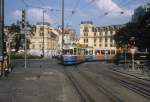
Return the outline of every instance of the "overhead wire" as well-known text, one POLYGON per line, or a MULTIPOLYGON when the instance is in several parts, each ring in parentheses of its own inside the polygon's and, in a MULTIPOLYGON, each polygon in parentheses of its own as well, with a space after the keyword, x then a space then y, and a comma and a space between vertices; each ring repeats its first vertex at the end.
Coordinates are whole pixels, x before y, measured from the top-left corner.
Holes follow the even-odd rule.
POLYGON ((80 8, 78 8, 83 10, 84 9, 95 2, 96 1, 98 0, 92 0, 90 1, 86 4, 84 5, 80 8))
MULTIPOLYGON (((76 12, 77 14, 77 8, 81 0, 77 0, 79 1, 77 2, 75 7, 71 15, 69 20, 68 21, 70 22, 72 18, 72 17, 76 12)), ((96 1, 97 0, 92 0, 88 2, 88 3, 84 5, 80 8, 78 8, 83 10, 84 9, 96 1)))
MULTIPOLYGON (((93 3, 96 2, 97 0, 92 0, 88 2, 88 4, 86 4, 80 8, 80 9, 84 10, 83 9, 84 9, 93 3), (83 9, 82 8, 83 8, 83 9)), ((100 16, 105 16, 112 12, 114 9, 113 7, 112 9, 106 12, 100 16)), ((72 18, 73 14, 77 13, 75 9, 73 13, 71 16, 69 21, 71 21, 71 18, 72 18)), ((118 5, 121 5, 122 1, 119 2, 118 5)), ((126 3, 129 2, 130 0, 129 1, 126 0, 125 4, 126 3)), ((120 13, 123 13, 121 10, 120 13)))
POLYGON ((26 2, 24 1, 26 0, 22 0, 23 3, 26 7, 31 8, 36 8, 45 10, 52 11, 62 11, 60 9, 56 9, 55 7, 55 9, 51 8, 46 8, 38 6, 34 6, 29 4, 26 2))
MULTIPOLYGON (((38 6, 34 6, 30 4, 29 4, 24 0, 22 0, 22 3, 28 8, 34 8, 41 9, 46 11, 55 12, 53 11, 59 12, 63 10, 61 9, 51 8, 38 6)), ((73 10, 64 10, 67 12, 71 12, 72 15, 74 12, 73 10)), ((44 4, 41 0, 37 0, 40 4, 44 5, 44 4)))
MULTIPOLYGON (((114 11, 115 11, 115 8, 110 9, 109 11, 105 12, 97 17, 93 19, 99 18, 102 18, 108 15, 114 11)), ((129 3, 133 2, 133 0, 129 0, 127 1, 123 4, 121 4, 123 2, 118 3, 118 5, 121 5, 123 7, 124 5, 124 7, 128 5, 129 3)), ((126 13, 122 10, 119 12, 118 13, 122 14, 126 13)))
POLYGON ((28 3, 25 2, 25 0, 22 0, 22 3, 28 8, 29 7, 28 3))
POLYGON ((79 5, 81 0, 78 0, 76 3, 72 12, 69 19, 68 20, 67 26, 68 24, 69 26, 70 21, 71 21, 73 16, 76 12, 76 10, 78 6, 79 5))

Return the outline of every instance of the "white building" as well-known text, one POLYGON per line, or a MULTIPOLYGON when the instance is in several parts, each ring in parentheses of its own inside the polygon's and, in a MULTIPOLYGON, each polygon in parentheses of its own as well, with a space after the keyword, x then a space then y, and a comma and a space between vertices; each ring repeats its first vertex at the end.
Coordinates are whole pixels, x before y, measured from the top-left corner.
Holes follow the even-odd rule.
MULTIPOLYGON (((77 39, 75 30, 70 27, 66 27, 64 30, 63 41, 64 39, 63 49, 68 49, 72 47, 76 42, 76 38, 77 39)), ((59 33, 59 44, 60 54, 62 50, 62 30, 60 29, 58 29, 59 33)))
POLYGON ((42 56, 43 54, 43 49, 44 51, 44 57, 49 57, 53 55, 56 55, 58 52, 59 47, 58 46, 58 42, 59 38, 58 40, 59 35, 57 31, 53 28, 49 26, 51 25, 49 23, 45 23, 44 26, 43 26, 43 23, 37 23, 37 24, 34 29, 34 32, 30 39, 31 43, 30 41, 30 46, 29 53, 33 55, 35 55, 42 56), (44 27, 44 40, 43 37, 43 28, 44 27))
POLYGON ((90 53, 95 55, 98 54, 104 54, 106 53, 111 54, 115 54, 116 52, 116 46, 114 38, 114 34, 115 35, 117 30, 121 28, 124 25, 117 25, 109 26, 99 27, 95 26, 92 22, 88 21, 86 22, 81 22, 80 27, 80 38, 79 43, 83 45, 86 45, 88 49, 90 53))

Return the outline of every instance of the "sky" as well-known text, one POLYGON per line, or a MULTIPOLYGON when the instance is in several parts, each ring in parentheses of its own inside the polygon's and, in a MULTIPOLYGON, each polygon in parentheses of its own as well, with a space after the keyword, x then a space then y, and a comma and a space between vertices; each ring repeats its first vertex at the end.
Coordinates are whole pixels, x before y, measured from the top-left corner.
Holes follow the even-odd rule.
MULTIPOLYGON (((64 0, 65 2, 65 25, 70 25, 75 29, 77 30, 77 33, 79 33, 79 26, 82 20, 83 21, 92 21, 95 25, 99 26, 114 25, 120 24, 124 24, 130 21, 135 8, 136 8, 149 2, 150 2, 150 0, 64 0), (123 14, 119 13, 121 12, 125 12, 123 14), (103 15, 106 14, 108 15, 103 15)), ((30 23, 31 24, 35 24, 38 22, 42 22, 43 13, 43 9, 40 8, 44 8, 46 12, 44 13, 45 21, 50 23, 52 27, 57 27, 62 24, 61 23, 61 8, 62 0, 4 0, 5 2, 5 25, 9 25, 16 22, 17 20, 21 20, 21 10, 24 9, 27 11, 27 19, 30 23)))

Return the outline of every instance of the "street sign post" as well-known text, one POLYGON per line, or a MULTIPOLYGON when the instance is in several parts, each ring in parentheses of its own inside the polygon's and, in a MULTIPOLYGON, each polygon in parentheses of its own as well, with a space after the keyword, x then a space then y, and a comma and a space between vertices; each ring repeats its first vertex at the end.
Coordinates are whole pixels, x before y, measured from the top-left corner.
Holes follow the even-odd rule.
POLYGON ((138 50, 134 47, 130 49, 130 52, 132 56, 132 71, 135 71, 134 58, 135 52, 138 50))

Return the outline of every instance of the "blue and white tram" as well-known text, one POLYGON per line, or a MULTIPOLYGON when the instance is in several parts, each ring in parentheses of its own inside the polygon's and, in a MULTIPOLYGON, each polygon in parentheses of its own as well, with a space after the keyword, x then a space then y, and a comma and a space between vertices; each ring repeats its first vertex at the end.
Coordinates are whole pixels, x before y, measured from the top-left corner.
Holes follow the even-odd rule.
POLYGON ((101 53, 98 53, 98 51, 95 51, 93 49, 89 48, 81 48, 74 47, 67 49, 63 49, 63 54, 61 58, 61 63, 65 64, 65 65, 80 64, 78 63, 89 61, 87 62, 92 61, 104 61, 104 62, 108 61, 108 62, 114 59, 115 54, 112 50, 111 52, 109 51, 103 50, 99 51, 101 53), (108 52, 109 53, 104 53, 104 52, 108 52))
POLYGON ((80 60, 78 58, 78 48, 75 48, 74 47, 67 49, 63 49, 62 62, 63 64, 67 65, 76 64, 80 63, 80 60))

